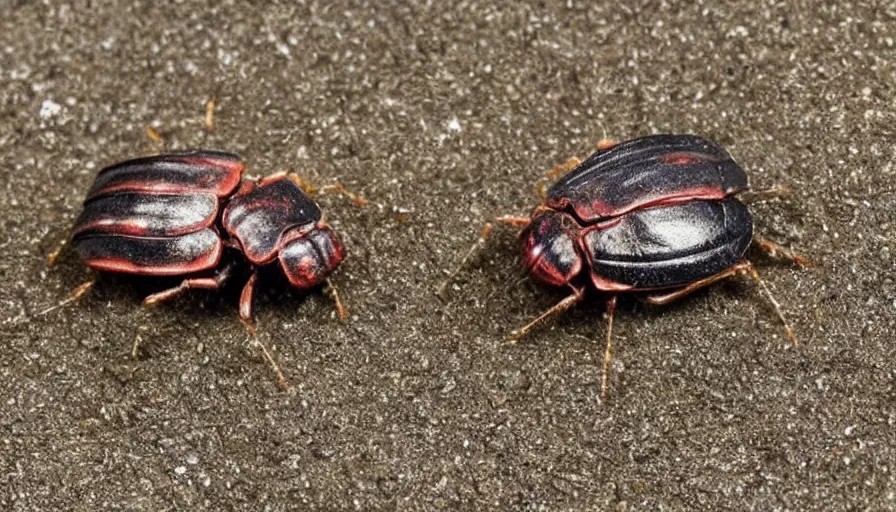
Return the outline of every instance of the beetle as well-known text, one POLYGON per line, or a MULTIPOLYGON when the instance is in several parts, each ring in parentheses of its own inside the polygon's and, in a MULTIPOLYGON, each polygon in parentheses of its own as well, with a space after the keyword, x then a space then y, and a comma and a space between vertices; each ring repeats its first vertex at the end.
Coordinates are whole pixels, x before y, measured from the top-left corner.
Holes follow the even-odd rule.
MULTIPOLYGON (((570 170, 542 194, 542 202, 529 217, 499 217, 498 221, 523 227, 519 235, 524 267, 531 277, 548 286, 571 289, 571 294, 522 328, 512 333, 510 341, 516 342, 534 326, 553 315, 569 309, 584 298, 587 287, 608 295, 607 306, 608 327, 601 392, 606 395, 607 371, 611 360, 613 319, 618 294, 644 292, 649 304, 667 304, 722 279, 739 274, 751 275, 769 299, 793 344, 798 343, 778 304, 744 254, 753 241, 772 255, 781 255, 805 266, 809 261, 753 233, 751 211, 736 197, 748 189, 747 175, 722 146, 699 136, 662 134, 641 137, 624 142, 603 141, 596 152, 584 161, 572 160, 554 172, 570 170)), ((462 267, 476 248, 481 248, 491 228, 488 224, 480 240, 462 261, 462 267)))
MULTIPOLYGON (((211 150, 200 150, 131 159, 102 169, 87 193, 83 209, 74 226, 71 241, 84 263, 94 270, 146 276, 185 276, 180 285, 152 294, 144 299, 144 305, 154 305, 171 299, 192 288, 217 289, 225 284, 240 263, 248 263, 252 271, 240 295, 239 314, 250 333, 254 333, 252 303, 260 268, 278 266, 290 285, 299 289, 311 289, 325 282, 330 284, 340 317, 345 318, 346 313, 328 277, 345 257, 344 247, 332 228, 328 226, 319 207, 305 192, 295 174, 277 173, 255 182, 241 178, 245 165, 236 154, 211 150)), ((88 282, 77 289, 75 295, 83 294, 93 282, 88 282)))

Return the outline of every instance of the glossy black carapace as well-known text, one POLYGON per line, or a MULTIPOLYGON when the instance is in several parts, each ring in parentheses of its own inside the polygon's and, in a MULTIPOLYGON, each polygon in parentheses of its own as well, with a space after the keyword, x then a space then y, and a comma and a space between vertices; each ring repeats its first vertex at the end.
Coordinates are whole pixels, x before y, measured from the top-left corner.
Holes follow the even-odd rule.
MULTIPOLYGON (((773 304, 791 341, 797 343, 774 298, 744 255, 754 239, 768 253, 779 254, 804 265, 807 261, 754 234, 751 213, 736 195, 747 190, 747 175, 723 147, 713 142, 694 135, 652 135, 620 143, 603 141, 596 152, 584 161, 572 159, 554 173, 570 170, 542 194, 542 202, 529 217, 500 217, 499 221, 524 227, 519 235, 526 270, 537 280, 553 287, 569 287, 573 293, 510 337, 516 341, 538 323, 580 302, 589 286, 610 296, 606 307, 609 321, 605 365, 610 362, 613 317, 617 293, 644 292, 647 302, 664 305, 728 276, 747 274, 753 277, 773 304)), ((490 229, 488 224, 476 247, 481 248, 490 229)), ((606 367, 601 391, 606 391, 606 367)), ((469 251, 460 268, 474 251, 469 251)))
POLYGON ((747 176, 726 151, 715 143, 690 135, 657 135, 624 142, 597 152, 560 179, 547 192, 544 205, 537 208, 521 235, 526 268, 538 280, 557 286, 572 284, 583 271, 597 290, 610 292, 668 288, 687 285, 722 272, 740 260, 751 242, 753 227, 750 212, 734 195, 747 188, 747 176))
POLYGON ((198 151, 186 153, 172 153, 126 161, 101 170, 89 191, 82 212, 73 229, 72 242, 86 265, 97 270, 151 276, 186 276, 179 286, 146 297, 145 304, 154 304, 171 298, 190 288, 217 289, 225 283, 241 260, 247 260, 253 270, 240 296, 240 317, 252 329, 252 301, 259 268, 277 264, 292 286, 306 290, 321 284, 343 259, 344 249, 334 231, 324 222, 320 208, 304 192, 295 176, 283 173, 273 175, 256 182, 241 179, 244 165, 235 154, 212 151, 198 151))

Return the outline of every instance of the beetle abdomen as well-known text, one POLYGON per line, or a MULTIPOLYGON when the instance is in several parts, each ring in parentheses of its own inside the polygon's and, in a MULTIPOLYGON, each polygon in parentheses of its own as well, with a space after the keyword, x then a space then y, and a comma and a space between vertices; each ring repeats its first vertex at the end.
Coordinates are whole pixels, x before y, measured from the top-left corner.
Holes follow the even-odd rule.
POLYGON ((594 283, 598 289, 613 289, 613 285, 621 285, 638 289, 663 288, 685 285, 716 274, 737 263, 750 245, 752 237, 752 217, 744 204, 732 197, 721 201, 694 201, 681 204, 642 209, 631 212, 604 226, 597 225, 587 231, 582 239, 594 275, 599 276, 594 283))
POLYGON ((86 235, 76 238, 75 243, 85 263, 92 268, 99 270, 147 275, 178 275, 201 271, 216 266, 221 257, 222 243, 218 233, 211 228, 180 236, 168 237, 137 237, 102 234, 86 235))
POLYGON ((136 159, 114 165, 101 170, 89 192, 82 212, 73 228, 73 243, 86 264, 94 269, 150 275, 179 275, 208 269, 218 264, 222 249, 222 241, 214 227, 221 198, 231 194, 239 182, 243 166, 236 155, 211 151, 199 151, 188 153, 176 153, 136 159))
POLYGON ((293 228, 307 225, 309 229, 321 219, 322 213, 317 204, 306 195, 299 185, 284 175, 278 175, 257 183, 246 181, 229 201, 223 215, 223 225, 225 230, 239 241, 246 256, 253 263, 259 265, 268 263, 275 258, 281 238, 285 233, 293 228))
POLYGON ((165 194, 212 193, 219 197, 228 196, 239 183, 244 165, 235 154, 207 150, 186 153, 173 153, 141 158, 125 161, 103 169, 97 176, 87 195, 88 201, 99 196, 123 192, 139 192, 153 194, 165 194))
POLYGON ((654 135, 623 142, 604 150, 598 151, 556 182, 547 193, 547 205, 558 210, 572 210, 581 221, 590 222, 617 216, 641 208, 663 204, 672 204, 696 200, 722 199, 747 188, 747 177, 742 169, 721 146, 711 141, 692 135, 654 135))
POLYGON ((158 195, 143 193, 122 193, 97 198, 87 202, 75 226, 74 236, 90 232, 99 232, 122 235, 145 236, 175 236, 193 232, 213 225, 218 209, 218 198, 212 194, 170 195, 158 195))

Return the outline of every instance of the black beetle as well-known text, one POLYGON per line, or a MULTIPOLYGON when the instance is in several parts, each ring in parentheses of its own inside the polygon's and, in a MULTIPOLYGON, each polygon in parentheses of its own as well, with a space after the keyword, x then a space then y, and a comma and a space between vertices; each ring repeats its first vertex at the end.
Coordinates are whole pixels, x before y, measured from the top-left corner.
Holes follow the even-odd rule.
MULTIPOLYGON (((327 225, 317 204, 306 195, 298 178, 294 174, 278 173, 256 182, 240 178, 245 167, 236 154, 204 150, 139 158, 115 164, 100 171, 87 194, 82 212, 73 228, 72 243, 86 265, 97 270, 149 276, 187 276, 179 286, 145 297, 144 304, 151 305, 170 299, 191 288, 217 289, 223 286, 243 257, 252 265, 253 271, 242 291, 239 310, 241 319, 253 332, 252 301, 259 267, 278 264, 292 286, 307 290, 323 283, 344 258, 344 248, 334 231, 327 225)), ((345 317, 345 312, 331 284, 340 317, 345 317)), ((79 295, 90 287, 91 281, 74 292, 79 295)))
MULTIPOLYGON (((735 196, 748 189, 746 173, 719 144, 694 135, 651 135, 619 143, 608 141, 600 143, 596 152, 583 162, 573 159, 554 173, 570 170, 549 188, 529 218, 501 217, 497 221, 523 226, 520 237, 525 269, 539 282, 556 287, 571 287, 572 294, 510 336, 515 342, 545 318, 568 309, 583 299, 588 283, 596 290, 611 295, 607 303, 608 331, 601 393, 606 393, 606 375, 611 356, 613 319, 617 294, 627 292, 648 292, 647 303, 666 304, 731 275, 748 274, 753 277, 771 301, 792 343, 797 342, 777 303, 744 254, 755 238, 759 246, 773 255, 780 254, 802 265, 808 261, 761 237, 754 236, 752 218, 746 206, 735 196)), ((491 228, 487 225, 483 235, 461 264, 461 268, 477 248, 481 248, 491 228)))

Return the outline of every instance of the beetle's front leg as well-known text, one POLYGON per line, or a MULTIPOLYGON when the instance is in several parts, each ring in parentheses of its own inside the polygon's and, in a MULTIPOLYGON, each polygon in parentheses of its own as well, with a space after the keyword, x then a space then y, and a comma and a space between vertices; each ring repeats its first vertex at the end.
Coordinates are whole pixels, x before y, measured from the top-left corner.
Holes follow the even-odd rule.
POLYGON ((567 310, 571 308, 583 299, 584 295, 584 289, 572 287, 573 293, 565 298, 555 305, 543 313, 523 327, 511 333, 509 340, 511 344, 515 344, 534 327, 551 317, 567 310))
MULTIPOLYGON (((469 249, 454 270, 449 273, 449 275, 439 286, 436 293, 438 297, 445 299, 448 286, 452 283, 454 279, 473 259, 484 247, 494 227, 492 223, 486 223, 481 232, 479 239, 469 249)), ((495 222, 518 227, 526 227, 532 220, 527 217, 505 216, 495 218, 495 222)))
POLYGON ((278 385, 285 391, 289 389, 289 384, 280 367, 272 355, 261 341, 255 337, 256 331, 253 318, 252 306, 258 275, 258 271, 253 269, 253 272, 245 284, 241 293, 239 307, 240 317, 247 329, 252 340, 259 348, 275 373, 277 377, 278 385))
POLYGON ((241 294, 239 305, 239 313, 242 321, 251 335, 255 336, 255 327, 253 317, 252 304, 255 291, 255 287, 258 277, 258 272, 254 271, 243 287, 241 294))
POLYGON ((437 296, 442 299, 445 299, 448 286, 452 283, 454 279, 466 266, 473 258, 476 254, 482 250, 493 228, 492 223, 486 223, 481 232, 479 239, 469 249, 456 267, 440 285, 436 292, 437 296))

